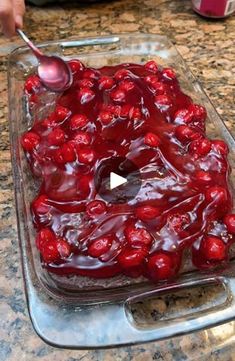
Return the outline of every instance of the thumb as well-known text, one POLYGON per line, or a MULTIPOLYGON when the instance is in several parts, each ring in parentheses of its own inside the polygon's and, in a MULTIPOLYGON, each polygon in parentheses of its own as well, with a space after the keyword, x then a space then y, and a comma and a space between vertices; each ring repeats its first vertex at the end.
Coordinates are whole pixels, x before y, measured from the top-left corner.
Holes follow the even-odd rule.
POLYGON ((23 24, 23 16, 25 12, 25 5, 24 0, 13 0, 14 15, 15 23, 16 27, 22 28, 23 24))

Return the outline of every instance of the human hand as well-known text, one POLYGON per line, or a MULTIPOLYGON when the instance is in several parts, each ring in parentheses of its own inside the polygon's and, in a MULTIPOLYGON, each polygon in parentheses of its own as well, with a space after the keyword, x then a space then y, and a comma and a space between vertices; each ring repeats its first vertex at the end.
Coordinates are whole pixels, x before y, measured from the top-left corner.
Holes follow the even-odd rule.
POLYGON ((0 0, 0 23, 2 27, 2 30, 5 36, 10 37, 11 37, 15 34, 15 30, 18 26, 20 29, 23 25, 23 17, 25 10, 25 5, 24 0, 0 0))

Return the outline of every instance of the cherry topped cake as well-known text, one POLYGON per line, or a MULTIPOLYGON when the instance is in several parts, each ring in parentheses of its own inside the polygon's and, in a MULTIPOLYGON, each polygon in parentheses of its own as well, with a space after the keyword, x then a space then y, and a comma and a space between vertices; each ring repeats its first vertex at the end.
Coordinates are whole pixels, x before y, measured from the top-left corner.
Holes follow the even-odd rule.
MULTIPOLYGON (((230 169, 227 158, 229 148, 223 140, 208 139, 205 133, 206 110, 203 106, 193 103, 192 99, 181 90, 176 74, 172 68, 162 68, 154 60, 143 64, 126 63, 115 66, 107 66, 97 69, 86 67, 77 59, 68 62, 73 74, 73 83, 71 88, 56 97, 54 110, 41 119, 35 119, 31 128, 22 135, 21 142, 33 175, 41 181, 40 190, 31 204, 32 219, 36 230, 36 246, 40 252, 42 265, 49 271, 61 275, 80 275, 98 278, 106 278, 121 274, 133 277, 145 276, 155 282, 167 280, 177 275, 185 258, 185 253, 189 254, 195 267, 203 270, 225 265, 228 260, 230 247, 235 240, 235 216, 232 212, 232 196, 228 178, 230 169), (128 159, 138 169, 141 185, 135 197, 128 198, 123 202, 109 202, 106 197, 102 197, 95 184, 98 170, 108 161, 114 164, 116 158, 128 159)), ((42 85, 37 75, 31 75, 26 79, 24 91, 29 108, 38 104, 43 94, 44 103, 48 92, 42 85)), ((130 190, 134 185, 134 181, 128 185, 130 190)))

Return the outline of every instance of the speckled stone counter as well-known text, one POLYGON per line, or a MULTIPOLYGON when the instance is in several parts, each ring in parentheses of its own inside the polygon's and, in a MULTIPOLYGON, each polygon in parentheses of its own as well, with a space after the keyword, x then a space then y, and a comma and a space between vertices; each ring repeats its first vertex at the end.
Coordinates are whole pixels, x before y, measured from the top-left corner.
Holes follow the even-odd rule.
MULTIPOLYGON (((175 44, 193 72, 199 79, 217 109, 230 129, 234 128, 235 120, 235 16, 222 21, 209 21, 199 17, 190 9, 190 0, 120 0, 120 1, 96 3, 89 5, 67 5, 43 8, 28 7, 25 22, 25 30, 33 40, 42 41, 80 36, 138 31, 159 34, 167 34, 175 44)), ((115 361, 190 360, 222 360, 226 361, 235 360, 235 323, 231 322, 212 329, 160 342, 130 347, 100 351, 73 351, 56 349, 45 344, 34 332, 29 318, 26 306, 18 246, 15 211, 14 207, 8 132, 7 111, 7 81, 6 77, 7 55, 21 41, 17 38, 8 41, 0 36, 0 127, 1 131, 0 146, 0 177, 1 181, 0 202, 0 355, 0 361, 30 361, 34 360, 51 361, 115 361)))

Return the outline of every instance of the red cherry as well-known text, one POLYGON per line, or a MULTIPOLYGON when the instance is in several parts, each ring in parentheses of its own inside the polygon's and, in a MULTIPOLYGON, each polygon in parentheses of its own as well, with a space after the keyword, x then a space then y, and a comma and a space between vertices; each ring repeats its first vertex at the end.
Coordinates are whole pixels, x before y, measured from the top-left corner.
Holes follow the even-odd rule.
POLYGON ((97 70, 91 69, 86 69, 83 73, 83 78, 93 79, 94 80, 99 78, 99 72, 97 70))
POLYGON ((211 182, 212 180, 211 174, 208 172, 201 170, 200 170, 195 173, 195 178, 196 176, 197 181, 203 184, 207 184, 211 182))
POLYGON ((206 200, 208 203, 212 203, 212 201, 214 205, 218 205, 222 203, 226 203, 228 200, 228 193, 226 188, 219 186, 212 186, 206 190, 205 196, 206 200))
POLYGON ((158 107, 164 110, 165 109, 172 105, 172 101, 169 96, 165 95, 166 94, 162 94, 160 95, 156 95, 154 101, 154 102, 157 106, 158 107))
POLYGON ((68 61, 68 64, 73 74, 74 73, 79 73, 83 71, 84 70, 84 66, 79 60, 75 59, 68 61))
POLYGON ((212 143, 212 148, 215 152, 224 156, 227 156, 229 152, 229 149, 226 143, 222 140, 213 140, 212 143))
POLYGON ((57 105, 55 111, 55 116, 57 121, 63 121, 69 117, 71 113, 71 111, 67 108, 64 107, 60 105, 57 105))
POLYGON ((226 226, 229 233, 234 234, 235 234, 235 214, 228 214, 224 217, 223 221, 226 226))
POLYGON ((42 194, 34 200, 32 204, 32 208, 36 215, 37 214, 45 214, 49 212, 51 208, 51 207, 48 203, 48 197, 46 195, 42 194))
POLYGON ((72 130, 76 130, 81 128, 87 125, 89 121, 88 117, 86 115, 82 114, 74 114, 70 120, 70 129, 72 130))
POLYGON ((60 256, 60 258, 64 259, 68 258, 71 253, 71 247, 67 241, 65 239, 61 238, 57 238, 56 241, 57 245, 57 249, 60 256))
POLYGON ((113 114, 115 117, 119 117, 120 116, 120 112, 121 106, 119 105, 110 105, 109 110, 110 108, 110 110, 113 114))
POLYGON ((175 122, 180 124, 182 123, 187 124, 192 122, 193 118, 193 113, 187 109, 185 107, 184 109, 180 109, 175 113, 174 120, 175 122))
POLYGON ((38 233, 36 239, 36 245, 39 250, 43 249, 42 248, 47 242, 55 240, 56 236, 55 236, 54 232, 53 232, 48 228, 42 228, 38 233))
POLYGON ((189 111, 193 113, 193 117, 195 121, 201 122, 205 122, 207 115, 206 109, 202 106, 195 104, 191 104, 188 109, 189 111))
POLYGON ((119 84, 119 89, 120 89, 127 92, 132 90, 133 88, 134 90, 135 84, 133 81, 129 80, 122 80, 119 84))
POLYGON ((150 246, 153 240, 153 239, 150 233, 144 228, 137 228, 133 225, 129 225, 125 230, 125 234, 127 241, 131 246, 135 247, 150 246))
POLYGON ((98 258, 99 257, 108 252, 112 245, 112 237, 108 236, 104 236, 99 238, 98 238, 92 242, 90 246, 88 248, 88 254, 92 257, 98 258))
POLYGON ((75 148, 72 142, 68 142, 63 144, 60 150, 61 152, 62 157, 65 163, 68 162, 74 162, 76 159, 76 155, 75 148))
POLYGON ((142 220, 142 221, 146 221, 151 220, 157 217, 161 214, 160 209, 156 207, 145 205, 147 206, 142 206, 138 207, 135 211, 136 217, 142 220))
POLYGON ((76 132, 76 133, 73 138, 73 139, 75 143, 75 144, 80 145, 90 145, 92 140, 90 134, 86 132, 80 131, 78 132, 76 132))
POLYGON ((29 151, 29 152, 36 148, 37 146, 40 142, 40 136, 34 132, 29 131, 22 136, 21 140, 21 144, 24 150, 29 151))
POLYGON ((132 108, 133 107, 129 104, 125 104, 121 107, 120 116, 120 117, 124 118, 128 117, 130 112, 132 108))
POLYGON ((107 110, 108 111, 103 110, 105 111, 101 111, 99 114, 99 120, 105 125, 106 125, 110 124, 113 120, 114 119, 113 114, 112 112, 107 110))
MULTIPOLYGON (((152 87, 153 87, 157 84, 159 84, 159 83, 158 77, 155 75, 148 75, 144 77, 145 82, 152 87)), ((160 83, 160 84, 164 84, 162 83, 160 83)))
POLYGON ((95 96, 95 95, 94 91, 89 88, 85 87, 87 88, 81 88, 78 92, 78 98, 81 104, 85 104, 91 101, 95 96))
POLYGON ((102 104, 101 111, 106 111, 110 112, 113 116, 118 117, 120 115, 120 111, 121 107, 119 105, 107 104, 102 104))
POLYGON ((44 261, 44 262, 49 264, 50 263, 56 262, 60 260, 60 254, 57 247, 57 243, 56 240, 51 240, 44 244, 44 245, 41 250, 41 254, 44 261))
POLYGON ((147 249, 145 249, 144 247, 140 249, 125 249, 119 254, 118 258, 118 262, 122 268, 127 269, 131 268, 138 267, 144 262, 146 257, 148 253, 147 249))
POLYGON ((223 241, 219 238, 214 236, 206 236, 202 241, 200 247, 200 252, 206 260, 211 261, 221 261, 225 259, 227 254, 226 250, 226 246, 223 241))
POLYGON ((154 281, 166 280, 174 276, 175 272, 175 267, 174 262, 170 254, 167 254, 163 252, 159 252, 154 254, 150 256, 147 265, 148 273, 151 279, 154 281))
POLYGON ((112 100, 118 103, 122 103, 126 101, 126 95, 125 91, 124 91, 120 89, 116 89, 111 92, 111 96, 112 100))
POLYGON ((60 147, 59 149, 55 149, 53 153, 53 158, 54 162, 58 164, 62 164, 66 163, 63 158, 60 147))
POLYGON ((144 143, 149 146, 152 147, 158 147, 160 145, 161 141, 160 139, 156 134, 152 133, 150 133, 150 132, 146 134, 144 139, 144 143))
POLYGON ((106 205, 103 201, 95 200, 90 202, 89 202, 86 207, 86 212, 87 212, 89 216, 93 217, 94 216, 98 216, 103 214, 106 213, 107 207, 106 209, 106 205))
POLYGON ((198 139, 202 136, 201 135, 199 132, 197 132, 188 126, 184 125, 178 125, 175 130, 175 134, 176 138, 184 144, 191 141, 198 139))
POLYGON ((168 216, 167 221, 169 228, 173 229, 172 230, 180 235, 182 230, 184 230, 190 223, 191 222, 190 217, 188 213, 175 213, 175 214, 168 216))
POLYGON ((48 134, 47 140, 49 144, 49 145, 58 146, 64 143, 66 138, 64 131, 60 128, 58 127, 54 129, 48 134))
POLYGON ((80 149, 77 154, 77 159, 78 157, 79 162, 86 164, 90 164, 94 162, 95 158, 95 153, 92 149, 88 148, 82 148, 84 149, 80 149))
POLYGON ((203 139, 197 139, 193 141, 192 142, 189 147, 190 152, 191 152, 200 157, 203 156, 207 155, 210 152, 211 148, 211 142, 210 140, 206 138, 201 138, 203 139))
POLYGON ((78 83, 79 87, 82 88, 93 88, 95 84, 94 83, 91 79, 85 78, 78 81, 78 83))
POLYGON ((41 125, 45 128, 47 129, 57 127, 60 122, 60 121, 57 117, 55 112, 53 113, 47 118, 43 120, 42 119, 41 125))
POLYGON ((130 72, 126 69, 122 69, 118 70, 115 74, 114 77, 117 81, 121 81, 122 79, 129 78, 130 76, 130 72))
POLYGON ((61 259, 65 259, 70 255, 71 251, 70 246, 67 241, 62 238, 55 238, 57 239, 50 240, 42 246, 41 252, 43 260, 47 263, 51 263, 59 261, 61 259))
POLYGON ((155 83, 151 85, 153 89, 155 94, 158 95, 162 95, 166 93, 167 92, 167 88, 165 84, 161 82, 155 82, 155 83))
POLYGON ((28 77, 25 82, 24 88, 26 92, 26 93, 30 94, 34 93, 39 90, 41 86, 41 82, 39 77, 36 75, 32 75, 28 77))
POLYGON ((140 108, 136 107, 132 107, 129 112, 129 118, 132 120, 141 120, 143 118, 142 113, 140 108))
POLYGON ((175 80, 176 78, 176 74, 172 68, 164 68, 162 71, 162 73, 163 77, 167 79, 168 80, 175 80))
POLYGON ((151 60, 152 61, 149 61, 144 65, 145 69, 146 69, 152 72, 157 73, 158 71, 158 66, 155 61, 151 60))
POLYGON ((111 89, 114 85, 115 84, 113 78, 112 78, 108 76, 101 76, 98 82, 99 86, 99 89, 107 90, 111 89))

